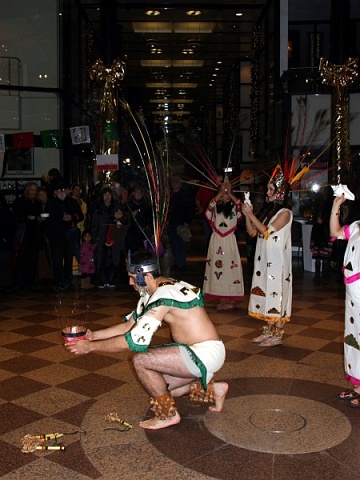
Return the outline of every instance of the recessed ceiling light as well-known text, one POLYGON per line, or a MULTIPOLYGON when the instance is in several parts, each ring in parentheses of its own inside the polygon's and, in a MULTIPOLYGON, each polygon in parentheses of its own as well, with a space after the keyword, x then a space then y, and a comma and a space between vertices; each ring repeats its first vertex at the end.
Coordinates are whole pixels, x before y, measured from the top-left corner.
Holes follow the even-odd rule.
POLYGON ((160 11, 158 10, 149 10, 145 11, 145 14, 149 16, 156 16, 160 15, 160 11))
POLYGON ((160 41, 158 39, 154 38, 149 38, 146 40, 146 44, 150 45, 152 47, 159 45, 160 45, 160 41))
POLYGON ((182 50, 182 54, 187 55, 191 55, 195 53, 195 52, 193 48, 185 48, 182 50))
POLYGON ((189 10, 185 13, 189 16, 197 16, 201 15, 202 12, 199 10, 189 10))
POLYGON ((191 38, 187 40, 187 43, 190 47, 195 48, 195 47, 200 45, 201 43, 199 39, 191 38))
POLYGON ((239 12, 235 14, 237 15, 235 16, 239 16, 237 17, 243 16, 243 13, 239 12))

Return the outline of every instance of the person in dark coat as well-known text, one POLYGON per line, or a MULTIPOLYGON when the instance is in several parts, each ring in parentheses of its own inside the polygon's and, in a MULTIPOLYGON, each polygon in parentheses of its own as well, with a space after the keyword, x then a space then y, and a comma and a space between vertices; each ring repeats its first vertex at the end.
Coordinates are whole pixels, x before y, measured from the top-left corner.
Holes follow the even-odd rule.
POLYGON ((16 234, 14 239, 16 252, 16 290, 18 294, 23 295, 35 289, 36 276, 38 256, 41 243, 41 229, 38 220, 40 213, 40 203, 37 198, 38 186, 34 181, 29 181, 26 186, 23 195, 14 202, 13 211, 16 227, 16 234))
POLYGON ((97 245, 95 253, 96 268, 96 272, 98 279, 98 288, 102 289, 116 287, 115 281, 116 269, 124 259, 125 247, 125 239, 130 221, 130 214, 127 208, 114 199, 112 190, 109 186, 105 186, 102 190, 99 202, 93 215, 91 229, 93 243, 97 245))
POLYGON ((126 248, 133 253, 144 248, 145 247, 144 242, 152 239, 152 218, 153 220, 151 205, 146 190, 142 187, 137 185, 134 188, 128 199, 128 207, 131 213, 131 220, 126 239, 126 248))
POLYGON ((15 223, 9 206, 3 193, 0 190, 0 292, 5 293, 11 291, 12 287, 12 279, 11 258, 13 247, 13 241, 15 230, 15 223))
POLYGON ((69 190, 68 185, 63 178, 59 177, 53 182, 54 192, 54 196, 49 203, 48 236, 51 251, 54 274, 55 290, 57 292, 71 291, 75 288, 72 282, 72 266, 74 253, 76 249, 74 243, 76 241, 80 243, 80 238, 77 238, 76 226, 78 222, 83 220, 84 216, 81 210, 79 203, 68 195, 69 190))

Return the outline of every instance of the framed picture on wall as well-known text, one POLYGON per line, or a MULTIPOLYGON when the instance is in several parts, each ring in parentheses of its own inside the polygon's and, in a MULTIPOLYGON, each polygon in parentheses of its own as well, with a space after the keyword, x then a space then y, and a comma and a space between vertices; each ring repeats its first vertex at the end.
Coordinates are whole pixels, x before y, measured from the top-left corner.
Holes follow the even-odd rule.
POLYGON ((34 148, 10 148, 5 151, 4 156, 4 162, 5 170, 6 174, 11 175, 30 175, 34 173, 34 148))

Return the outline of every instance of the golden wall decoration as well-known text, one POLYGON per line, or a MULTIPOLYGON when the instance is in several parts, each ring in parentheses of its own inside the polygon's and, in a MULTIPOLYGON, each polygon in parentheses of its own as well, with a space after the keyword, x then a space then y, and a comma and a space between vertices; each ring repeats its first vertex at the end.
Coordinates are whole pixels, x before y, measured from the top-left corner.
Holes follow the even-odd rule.
POLYGON ((358 76, 358 58, 349 58, 344 65, 334 65, 324 58, 321 58, 319 67, 322 83, 327 85, 332 88, 332 134, 334 142, 332 158, 335 168, 334 177, 334 181, 338 184, 347 182, 350 164, 350 157, 349 98, 348 87, 354 84, 358 76))
POLYGON ((100 152, 103 154, 110 153, 114 154, 119 152, 119 142, 117 133, 117 128, 119 101, 119 87, 121 82, 124 78, 126 69, 126 56, 122 59, 116 58, 110 67, 106 66, 101 59, 97 60, 90 70, 90 78, 100 84, 102 88, 100 102, 100 115, 102 131, 102 136, 100 152))

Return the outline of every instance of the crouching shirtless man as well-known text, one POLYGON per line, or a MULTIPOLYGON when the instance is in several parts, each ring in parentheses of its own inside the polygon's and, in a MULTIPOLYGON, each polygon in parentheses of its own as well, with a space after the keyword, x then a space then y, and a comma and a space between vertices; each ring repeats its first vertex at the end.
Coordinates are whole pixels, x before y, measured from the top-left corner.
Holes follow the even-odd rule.
POLYGON ((66 345, 67 350, 75 354, 86 354, 92 352, 118 352, 130 350, 136 352, 133 358, 133 364, 140 382, 150 397, 151 410, 155 413, 153 418, 140 422, 140 427, 153 430, 162 429, 179 423, 181 419, 175 405, 174 398, 188 394, 191 401, 201 401, 215 403, 208 408, 212 412, 218 412, 222 410, 228 387, 226 382, 213 382, 212 377, 222 366, 225 360, 225 347, 204 308, 201 290, 185 282, 161 276, 158 260, 148 253, 137 252, 133 257, 129 256, 127 267, 130 285, 141 295, 135 311, 125 317, 125 323, 97 331, 87 331, 86 340, 74 342, 66 345), (149 348, 153 335, 164 322, 169 328, 173 343, 149 348))

